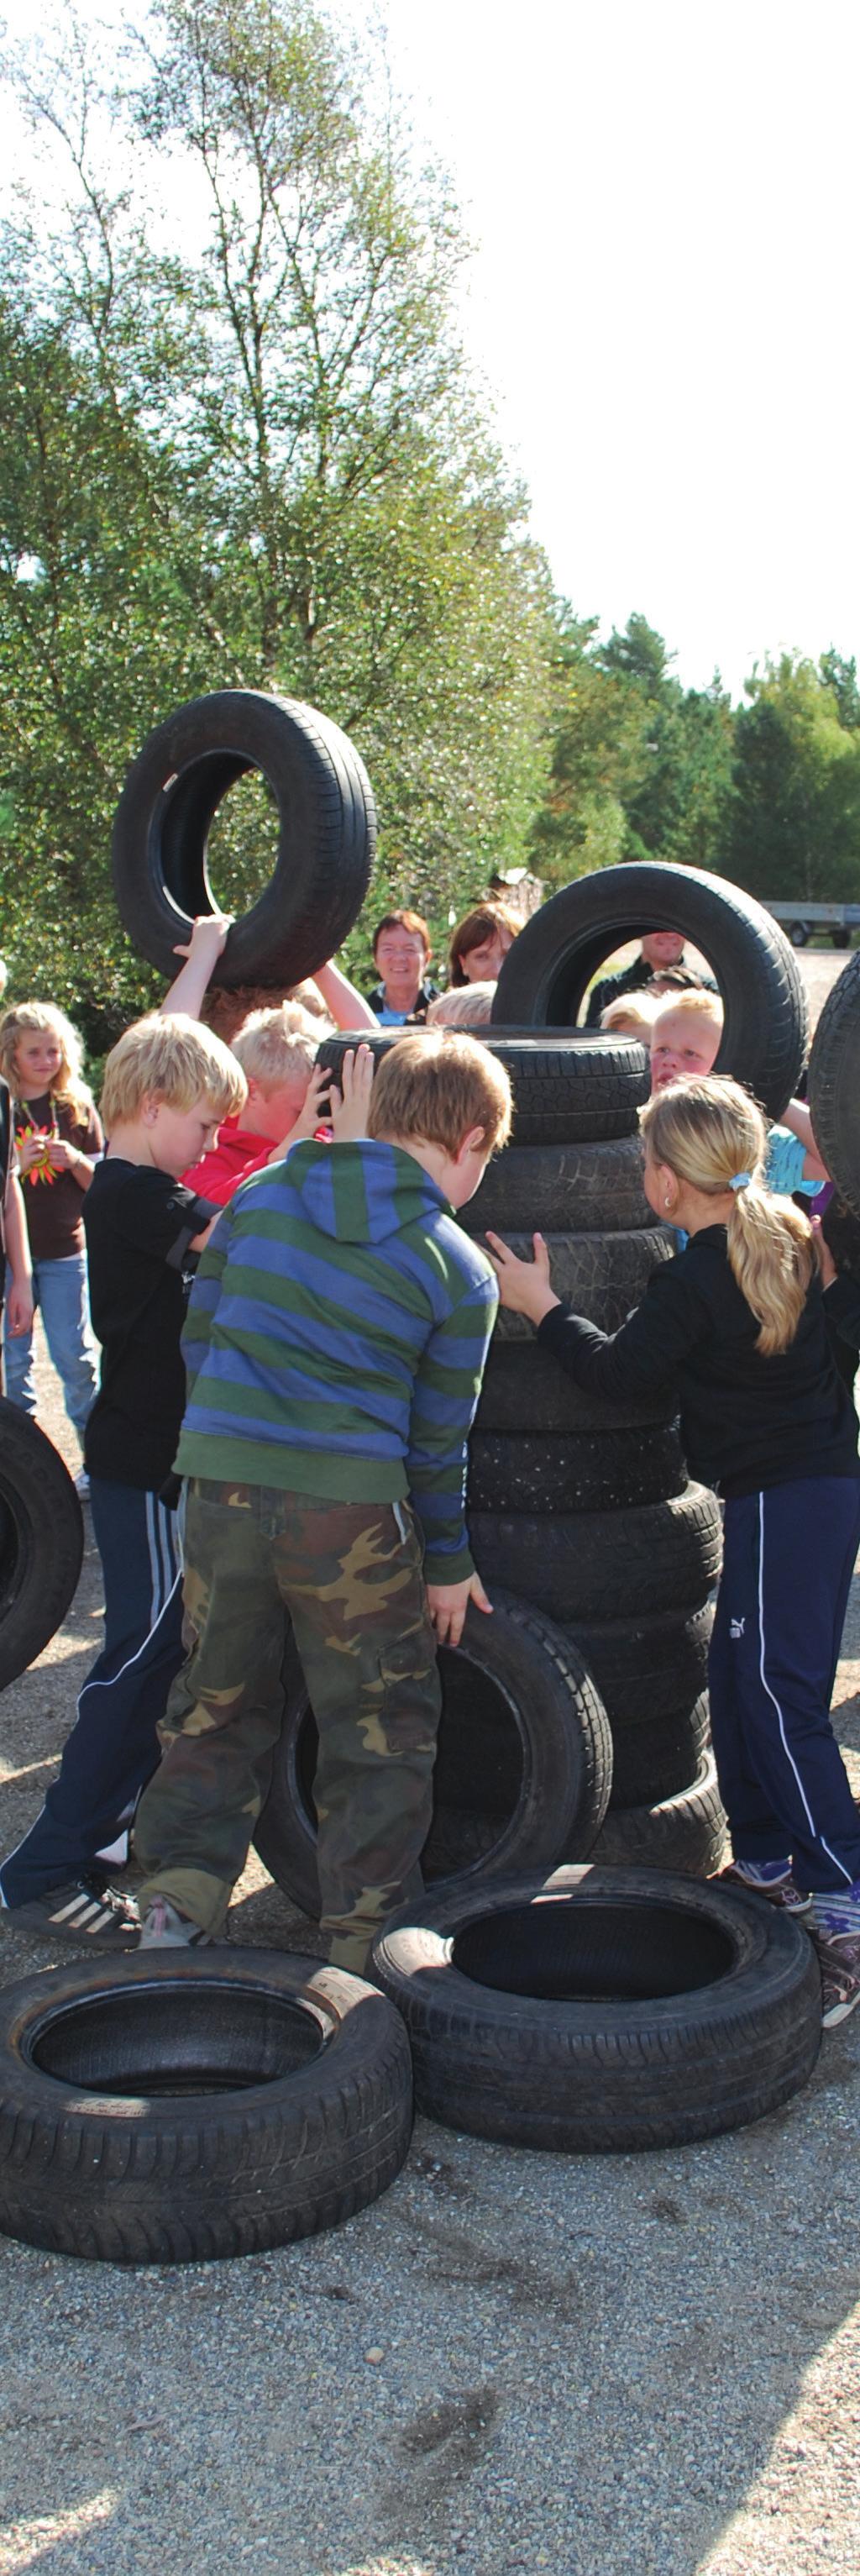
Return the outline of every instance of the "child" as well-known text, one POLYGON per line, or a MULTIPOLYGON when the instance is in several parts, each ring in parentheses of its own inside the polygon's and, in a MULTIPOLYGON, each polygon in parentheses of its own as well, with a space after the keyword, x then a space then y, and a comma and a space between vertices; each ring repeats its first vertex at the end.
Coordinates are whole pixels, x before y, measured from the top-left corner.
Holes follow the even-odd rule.
MULTIPOLYGON (((81 1078, 81 1042, 66 1016, 53 1005, 29 1001, 8 1010, 0 1023, 0 1067, 13 1095, 17 1160, 22 1182, 32 1266, 33 1302, 40 1307, 50 1355, 62 1381, 66 1410, 83 1448, 85 1424, 97 1390, 98 1368, 89 1311, 82 1207, 104 1139, 92 1098, 81 1078)), ((8 1315, 3 1345, 8 1399, 32 1417, 36 1412, 32 1328, 13 1335, 8 1315)), ((86 1492, 86 1478, 78 1478, 79 1491, 86 1492)))
POLYGON ((97 1859, 120 1832, 158 1758, 156 1727, 182 1656, 181 1584, 174 1511, 160 1496, 172 1468, 186 1391, 180 1343, 186 1292, 185 1276, 217 1211, 183 1186, 177 1176, 216 1134, 218 1119, 239 1109, 246 1090, 242 1071, 222 1042, 184 1016, 155 1014, 129 1028, 107 1058, 101 1107, 110 1143, 87 1195, 85 1214, 94 1322, 102 1344, 101 1387, 87 1423, 85 1457, 91 1480, 92 1516, 105 1585, 105 1647, 81 1689, 75 1725, 64 1749, 60 1773, 33 1828, 0 1868, 0 1898, 10 1928, 80 1937, 102 1947, 127 1942, 137 1929, 134 1907, 107 1887, 97 1859))
POLYGON ((650 1047, 656 1005, 648 993, 635 992, 629 995, 619 995, 605 1007, 600 1015, 600 1031, 631 1036, 639 1040, 646 1048, 650 1047))
MULTIPOLYGON (((723 1012, 719 996, 708 989, 687 991, 679 1001, 668 996, 653 1016, 650 1049, 652 1094, 681 1079, 697 1078, 710 1073, 717 1056, 723 1032, 723 1012)), ((784 1112, 782 1122, 768 1127, 764 1181, 767 1188, 777 1195, 791 1196, 796 1190, 814 1196, 829 1175, 817 1149, 806 1104, 792 1098, 784 1112)))
POLYGON ((295 1005, 286 1004, 252 1013, 232 1039, 232 1051, 242 1068, 248 1088, 244 1121, 229 1120, 220 1128, 217 1145, 183 1175, 185 1184, 219 1206, 225 1205, 239 1183, 283 1155, 292 1143, 313 1135, 322 1118, 331 1078, 317 1066, 318 1036, 305 1030, 303 1010, 295 1005))
POLYGON ((465 1027, 489 1024, 496 987, 495 980, 466 982, 440 995, 429 1004, 425 1023, 431 1027, 465 1027))
MULTIPOLYGON (((440 1697, 434 1644, 459 1641, 468 1601, 490 1610, 469 1553, 463 1521, 466 1448, 498 1297, 490 1264, 451 1216, 474 1194, 491 1154, 507 1140, 511 1110, 509 1079, 481 1044, 463 1036, 410 1036, 392 1047, 374 1081, 366 1142, 305 1143, 237 1192, 200 1267, 185 1338, 191 1392, 176 1467, 190 1478, 185 1526, 186 1610, 196 1642, 170 1697, 163 1764, 139 1805, 134 1845, 148 1882, 140 1892, 144 1947, 218 1938, 266 1790, 271 1749, 279 1731, 285 1615, 290 1614, 321 1738, 315 1789, 322 1922, 332 1963, 362 1972, 381 1921, 412 1884, 429 1826, 440 1697)), ((367 1054, 362 1077, 369 1093, 373 1059, 367 1054)))
POLYGON ((687 1231, 688 1248, 653 1273, 641 1305, 611 1337, 565 1308, 550 1286, 547 1250, 536 1234, 534 1264, 518 1260, 491 1235, 503 1304, 530 1317, 546 1347, 580 1386, 614 1401, 674 1387, 680 1395, 682 1439, 692 1473, 725 1499, 725 1553, 708 1668, 714 1752, 735 1855, 729 1877, 810 1915, 822 1966, 824 2024, 832 2027, 860 2002, 860 1821, 828 1715, 849 1588, 860 1537, 860 1479, 854 1418, 830 1355, 811 1229, 800 1211, 771 1197, 761 1185, 766 1136, 760 1111, 730 1078, 705 1078, 662 1089, 639 1114, 645 1142, 644 1191, 654 1214, 687 1231))

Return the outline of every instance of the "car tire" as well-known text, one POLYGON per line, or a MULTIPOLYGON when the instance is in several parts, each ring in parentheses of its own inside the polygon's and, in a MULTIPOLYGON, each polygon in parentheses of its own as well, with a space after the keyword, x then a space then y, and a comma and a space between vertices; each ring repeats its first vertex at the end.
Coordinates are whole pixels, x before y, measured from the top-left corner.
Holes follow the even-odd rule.
POLYGON ((654 1708, 667 1718, 686 1715, 707 1686, 709 1645, 713 1623, 713 1608, 707 1603, 691 1610, 688 1605, 670 1611, 650 1612, 604 1622, 577 1621, 569 1631, 594 1678, 613 1728, 638 1726, 654 1708))
POLYGON ((498 1340, 494 1333, 487 1359, 474 1427, 485 1433, 594 1432, 666 1426, 673 1418, 673 1405, 661 1390, 652 1397, 613 1403, 579 1388, 535 1337, 525 1344, 498 1340))
POLYGON ((688 1709, 668 1714, 642 1704, 637 1722, 611 1722, 613 1749, 613 1783, 610 1813, 646 1805, 649 1809, 686 1793, 691 1780, 701 1776, 710 1747, 710 1718, 707 1692, 702 1692, 688 1709))
POLYGON ((548 1881, 522 1875, 486 1892, 444 1893, 387 1925, 375 1946, 374 1965, 381 1987, 404 2015, 412 2050, 417 2106, 430 2118, 468 2134, 534 2149, 569 2152, 626 2152, 676 2146, 741 2126, 778 2108, 808 2079, 821 2038, 820 1978, 812 1944, 790 1916, 734 1891, 636 1870, 587 1867, 560 1869, 548 1881))
POLYGON ((82 1562, 84 1535, 81 1505, 62 1457, 34 1422, 6 1399, 0 1399, 0 1690, 16 1679, 42 1652, 64 1620, 76 1590, 82 1562))
POLYGON ((860 1217, 860 950, 854 952, 829 994, 818 1021, 810 1057, 808 1095, 816 1144, 840 1195, 855 1215, 860 1217))
POLYGON ((722 1534, 719 1507, 711 1491, 691 1483, 684 1493, 661 1504, 604 1512, 539 1516, 473 1513, 470 1522, 471 1547, 483 1580, 492 1597, 494 1584, 515 1589, 565 1628, 618 1617, 621 1606, 629 1620, 646 1611, 704 1603, 720 1571, 722 1534))
POLYGON ((704 1752, 694 1783, 671 1796, 645 1805, 612 1809, 593 1847, 594 1856, 602 1865, 647 1867, 707 1878, 720 1867, 725 1851, 726 1826, 712 1753, 704 1752))
POLYGON ((389 2003, 366 1982, 311 1961, 263 1951, 213 1949, 77 1963, 5 1988, 0 1996, 0 2232, 49 2251, 118 2264, 205 2262, 264 2250, 341 2223, 388 2188, 405 2158, 413 2121, 411 2075, 405 2031, 389 2003))
POLYGON ((687 1472, 676 1429, 657 1429, 581 1434, 487 1434, 474 1429, 470 1439, 467 1490, 467 1516, 478 1510, 546 1515, 659 1503, 680 1493, 687 1484, 687 1472))
POLYGON ((491 1161, 477 1192, 468 1205, 469 1230, 476 1234, 492 1231, 611 1231, 653 1227, 654 1218, 644 1194, 642 1146, 637 1136, 628 1135, 594 1144, 508 1147, 491 1161))
POLYGON ((598 870, 560 890, 528 920, 504 959, 493 1002, 492 1021, 573 1026, 588 985, 602 963, 622 942, 656 929, 679 930, 706 955, 722 994, 726 1022, 714 1070, 731 1074, 752 1092, 770 1119, 778 1119, 795 1090, 807 1054, 808 1007, 804 983, 792 947, 773 917, 737 886, 708 872, 658 861, 627 863, 598 870))
MULTIPOLYGON (((588 1852, 607 1810, 611 1787, 611 1737, 605 1713, 579 1655, 548 1621, 512 1597, 496 1592, 491 1619, 470 1607, 460 1646, 439 1650, 444 1702, 434 1780, 434 1817, 422 1864, 429 1883, 459 1875, 481 1884, 520 1866, 550 1867, 563 1848, 588 1852)), ((313 1784, 317 1753, 316 1729, 295 1646, 290 1639, 284 1664, 284 1717, 267 1799, 256 1825, 254 1844, 271 1875, 295 1904, 314 1918, 319 1912, 313 1784)))
MULTIPOLYGON (((496 1029, 483 1026, 470 1033, 508 1070, 513 1096, 512 1142, 518 1147, 594 1142, 638 1135, 638 1110, 649 1095, 649 1071, 646 1051, 637 1041, 611 1038, 595 1032, 496 1029)), ((405 1036, 421 1036, 421 1029, 398 1028, 374 1031, 340 1032, 320 1045, 317 1061, 337 1075, 345 1050, 367 1042, 377 1062, 405 1036)), ((432 1037, 440 1033, 430 1027, 425 1034, 432 1037)))
POLYGON ((207 837, 214 813, 230 786, 249 769, 262 772, 274 793, 279 815, 279 848, 274 874, 258 900, 232 927, 218 965, 218 984, 225 988, 257 983, 276 988, 297 983, 332 956, 358 917, 370 881, 375 847, 375 814, 371 786, 356 750, 334 723, 300 702, 254 690, 225 690, 188 702, 149 735, 130 768, 115 815, 112 844, 114 889, 120 917, 138 952, 172 979, 177 972, 176 944, 189 938, 194 916, 213 908, 206 868, 207 837))
MULTIPOLYGON (((557 1295, 606 1333, 615 1333, 642 1299, 653 1271, 674 1255, 675 1237, 670 1228, 653 1224, 648 1228, 608 1233, 549 1233, 544 1237, 549 1258, 551 1286, 557 1295)), ((534 1328, 525 1316, 501 1307, 494 1328, 494 1342, 531 1342, 534 1328)), ((509 1249, 523 1260, 533 1258, 532 1236, 508 1231, 505 1238, 509 1249)), ((472 1234, 471 1224, 464 1223, 464 1230, 472 1234)))

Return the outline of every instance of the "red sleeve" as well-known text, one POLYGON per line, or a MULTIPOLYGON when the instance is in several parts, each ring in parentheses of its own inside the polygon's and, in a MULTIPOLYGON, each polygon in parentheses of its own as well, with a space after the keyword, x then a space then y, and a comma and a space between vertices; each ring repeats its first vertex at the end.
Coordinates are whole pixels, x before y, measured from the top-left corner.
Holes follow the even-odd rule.
POLYGON ((243 1159, 236 1152, 234 1140, 226 1139, 182 1175, 184 1185, 220 1207, 226 1205, 237 1187, 268 1162, 272 1147, 267 1143, 258 1152, 243 1159))

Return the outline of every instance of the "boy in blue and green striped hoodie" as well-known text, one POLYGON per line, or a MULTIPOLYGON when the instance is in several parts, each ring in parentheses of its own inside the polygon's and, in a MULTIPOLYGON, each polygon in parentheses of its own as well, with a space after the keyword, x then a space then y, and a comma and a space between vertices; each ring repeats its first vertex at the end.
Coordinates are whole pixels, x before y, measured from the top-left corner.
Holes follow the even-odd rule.
POLYGON ((185 1607, 195 1643, 168 1701, 163 1760, 138 1809, 134 1846, 144 1869, 141 1947, 217 1939, 263 1800, 281 1713, 280 1674, 289 1612, 320 1736, 316 1781, 321 1918, 333 1964, 361 1971, 382 1919, 413 1887, 430 1819, 440 1696, 435 1647, 458 1640, 469 1601, 490 1610, 469 1554, 463 1514, 467 1444, 498 1300, 492 1265, 454 1222, 510 1128, 510 1090, 505 1072, 478 1041, 450 1034, 402 1039, 382 1061, 370 1102, 366 1140, 304 1144, 238 1190, 201 1261, 184 1336, 190 1395, 176 1465, 189 1478, 185 1535, 185 1607))

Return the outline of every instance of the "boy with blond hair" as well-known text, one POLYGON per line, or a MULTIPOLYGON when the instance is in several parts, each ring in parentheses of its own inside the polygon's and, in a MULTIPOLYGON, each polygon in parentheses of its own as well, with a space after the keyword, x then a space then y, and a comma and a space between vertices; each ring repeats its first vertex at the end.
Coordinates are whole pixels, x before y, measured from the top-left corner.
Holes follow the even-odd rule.
POLYGON ((316 1064, 320 1037, 300 1004, 286 1002, 250 1013, 231 1041, 231 1050, 241 1066, 246 1082, 246 1101, 242 1119, 229 1119, 219 1130, 217 1145, 184 1173, 185 1184, 222 1208, 242 1181, 283 1156, 294 1143, 313 1136, 323 1116, 330 1078, 316 1064))
POLYGON ((101 1111, 109 1142, 84 1201, 93 1322, 102 1346, 100 1389, 85 1427, 85 1463, 105 1589, 105 1644, 79 1695, 76 1723, 65 1746, 59 1775, 31 1832, 0 1867, 0 1901, 10 1928, 89 1939, 94 1948, 128 1944, 137 1930, 134 1907, 108 1887, 102 1860, 122 1830, 159 1756, 156 1727, 182 1656, 181 1576, 173 1504, 161 1495, 172 1468, 186 1392, 180 1342, 189 1273, 218 1210, 184 1186, 178 1176, 214 1141, 219 1119, 237 1111, 245 1097, 245 1074, 220 1039, 183 1014, 153 1014, 129 1028, 106 1059, 101 1111))
MULTIPOLYGON (((322 1923, 332 1963, 361 1972, 382 1919, 413 1886, 429 1825, 440 1702, 436 1642, 458 1641, 469 1601, 490 1610, 470 1556, 463 1519, 466 1449, 498 1298, 491 1264, 453 1218, 477 1188, 491 1154, 507 1140, 511 1110, 509 1079, 487 1049, 466 1036, 424 1034, 396 1042, 379 1069, 370 1099, 367 1139, 346 1143, 330 1143, 306 1142, 237 1191, 199 1268, 184 1341, 191 1391, 176 1466, 187 1478, 185 1607, 195 1644, 169 1698, 162 1765, 140 1803, 134 1845, 144 1870, 142 1947, 218 1939, 261 1806, 282 1710, 280 1675, 289 1612, 321 1743, 315 1785, 322 1923)), ((369 1054, 356 1067, 369 1093, 373 1067, 369 1054)))

